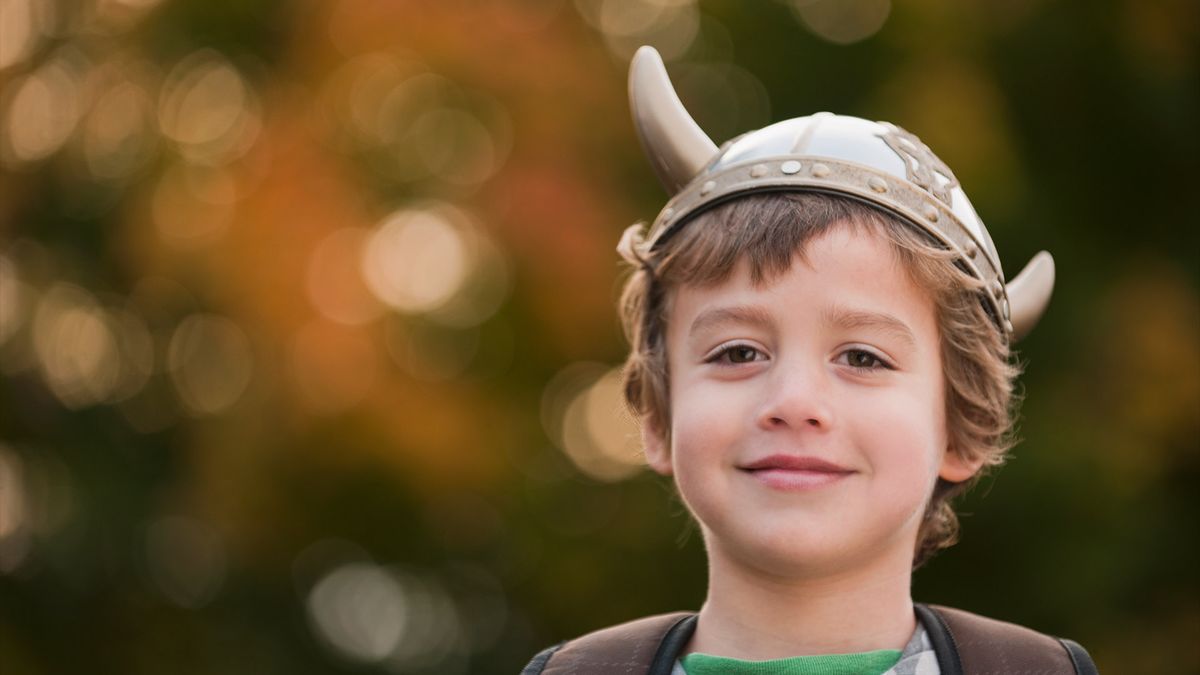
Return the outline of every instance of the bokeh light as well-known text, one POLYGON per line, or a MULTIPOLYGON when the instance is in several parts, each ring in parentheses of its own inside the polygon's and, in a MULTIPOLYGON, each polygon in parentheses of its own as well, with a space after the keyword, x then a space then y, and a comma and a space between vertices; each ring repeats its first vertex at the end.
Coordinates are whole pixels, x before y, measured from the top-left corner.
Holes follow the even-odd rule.
POLYGON ((479 120, 469 113, 453 109, 435 109, 423 114, 412 127, 415 146, 419 156, 432 174, 454 184, 474 185, 482 182, 491 176, 500 164, 501 152, 488 129, 479 120))
POLYGON ((791 0, 792 7, 800 21, 817 36, 835 44, 846 45, 864 40, 877 33, 883 26, 887 19, 891 9, 891 0, 791 0))
POLYGON ((366 663, 385 662, 394 669, 439 667, 440 672, 455 672, 459 670, 449 663, 450 659, 462 651, 462 637, 457 610, 445 592, 434 582, 383 568, 367 561, 343 565, 329 572, 313 586, 307 597, 308 616, 314 631, 329 647, 348 660, 366 663))
POLYGON ((104 401, 116 388, 120 379, 120 350, 110 317, 90 293, 80 287, 61 282, 48 289, 39 303, 33 322, 33 340, 43 378, 58 399, 69 408, 82 408, 104 401))
POLYGON ((12 95, 3 97, 3 123, 0 127, 5 130, 0 156, 7 164, 19 164, 40 160, 58 151, 73 133, 82 113, 83 106, 81 86, 86 62, 81 53, 65 47, 53 58, 31 73, 22 77, 15 85, 5 90, 12 95))
POLYGON ((547 386, 543 395, 542 416, 548 433, 560 446, 578 470, 592 478, 603 481, 617 481, 633 475, 644 467, 639 429, 622 398, 621 369, 604 369, 593 363, 569 366, 554 377, 547 386))
POLYGON ((715 141, 724 142, 742 133, 747 129, 760 128, 771 122, 771 104, 766 88, 755 75, 734 64, 717 62, 681 65, 674 74, 677 91, 699 123, 715 141))
POLYGON ((314 586, 308 597, 309 615, 318 633, 333 647, 350 658, 368 662, 377 662, 387 657, 399 644, 409 619, 405 604, 405 594, 399 583, 389 574, 371 564, 352 564, 333 571, 314 586))
POLYGON ((83 123, 83 140, 85 157, 89 171, 99 178, 117 180, 126 178, 146 164, 152 155, 157 138, 153 133, 154 115, 151 97, 143 87, 133 81, 125 80, 116 83, 99 97, 83 123))
POLYGON ((24 285, 18 277, 16 266, 7 256, 0 254, 0 347, 19 329, 23 318, 26 291, 24 285))
POLYGON ((37 368, 37 357, 33 342, 31 320, 42 295, 36 287, 22 279, 19 271, 10 259, 0 255, 0 261, 10 261, 0 265, 0 312, 0 372, 12 376, 37 368))
POLYGON ((384 143, 394 142, 403 137, 425 108, 447 98, 453 85, 443 77, 428 72, 424 64, 385 53, 363 55, 345 65, 339 76, 331 79, 331 83, 340 83, 350 91, 331 91, 332 105, 342 109, 343 118, 362 138, 384 143))
POLYGON ((257 97, 243 76, 225 57, 215 50, 203 49, 190 54, 174 67, 164 82, 158 108, 158 121, 163 134, 175 142, 180 153, 191 162, 213 165, 223 163, 242 155, 256 139, 260 126, 257 97))
POLYGON ((47 24, 50 17, 54 10, 54 2, 39 2, 35 0, 0 0, 0 16, 5 16, 0 25, 0 71, 27 58, 32 51, 42 31, 42 26, 47 24))
POLYGON ((657 48, 666 60, 675 59, 684 54, 696 38, 700 24, 699 11, 694 0, 576 0, 575 4, 581 15, 602 33, 610 50, 618 57, 629 58, 640 45, 648 44, 657 48))
POLYGON ((156 349, 153 338, 144 320, 138 315, 126 309, 113 309, 108 312, 109 325, 115 339, 119 368, 118 377, 107 398, 107 402, 118 402, 126 400, 140 392, 153 374, 156 361, 156 349))
POLYGON ((4 17, 0 24, 0 70, 13 66, 28 58, 35 49, 39 41, 51 30, 56 18, 56 2, 41 0, 0 0, 0 16, 4 17))
POLYGON ((118 7, 130 11, 136 15, 146 11, 160 4, 164 0, 110 0, 101 4, 110 7, 118 7))
POLYGON ((12 572, 24 558, 30 545, 26 522, 27 514, 24 474, 24 468, 19 456, 0 442, 0 574, 12 572))
POLYGON ((511 125, 508 114, 495 99, 463 86, 431 70, 426 65, 406 55, 386 52, 371 52, 348 61, 327 81, 322 94, 323 125, 332 137, 348 137, 353 146, 370 155, 375 166, 397 181, 413 181, 432 177, 457 186, 475 186, 489 179, 504 164, 511 146, 511 125))
POLYGON ((65 526, 75 510, 75 497, 69 470, 58 458, 42 449, 25 446, 13 446, 0 442, 0 574, 18 574, 24 564, 37 557, 33 555, 38 545, 49 540, 65 526))
POLYGON ((254 359, 249 338, 239 326, 228 318, 211 314, 195 314, 184 319, 172 335, 167 354, 167 362, 173 382, 181 400, 193 415, 208 415, 221 413, 235 404, 249 385, 253 371, 254 359))
POLYGON ((439 308, 450 300, 467 279, 471 263, 461 221, 445 208, 397 211, 386 218, 371 235, 362 259, 363 273, 369 288, 381 301, 400 311, 411 313, 427 312, 439 308))

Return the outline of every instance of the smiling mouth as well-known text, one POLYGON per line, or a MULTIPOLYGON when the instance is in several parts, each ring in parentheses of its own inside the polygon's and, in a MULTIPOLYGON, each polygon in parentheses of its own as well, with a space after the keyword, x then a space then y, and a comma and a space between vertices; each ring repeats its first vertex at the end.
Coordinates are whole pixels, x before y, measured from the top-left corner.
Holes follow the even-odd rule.
POLYGON ((737 467, 742 471, 770 488, 787 491, 808 490, 831 485, 853 475, 856 471, 818 458, 787 455, 774 455, 737 467))

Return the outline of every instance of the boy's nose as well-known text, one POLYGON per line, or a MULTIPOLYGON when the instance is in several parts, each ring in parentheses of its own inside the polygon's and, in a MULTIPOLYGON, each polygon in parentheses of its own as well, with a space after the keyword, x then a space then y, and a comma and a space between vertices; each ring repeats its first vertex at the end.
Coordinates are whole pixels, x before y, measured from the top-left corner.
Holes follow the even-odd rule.
POLYGON ((814 367, 793 366, 777 368, 768 387, 759 418, 759 425, 765 429, 795 428, 828 429, 833 421, 833 413, 830 403, 828 375, 822 368, 814 367))

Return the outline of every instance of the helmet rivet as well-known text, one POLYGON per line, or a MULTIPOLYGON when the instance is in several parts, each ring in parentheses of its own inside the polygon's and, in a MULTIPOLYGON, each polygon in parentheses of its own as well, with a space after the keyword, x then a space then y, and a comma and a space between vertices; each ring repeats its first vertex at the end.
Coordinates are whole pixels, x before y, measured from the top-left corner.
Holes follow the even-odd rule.
POLYGON ((1004 320, 1004 328, 1007 334, 1012 334, 1014 331, 1014 326, 1010 320, 1004 320))
POLYGON ((993 295, 996 299, 1000 299, 1002 295, 1003 291, 1003 285, 999 278, 994 279, 991 285, 991 291, 993 295))
POLYGON ((926 205, 924 214, 927 220, 933 222, 937 222, 939 218, 939 214, 937 208, 932 205, 926 205))
POLYGON ((674 208, 666 208, 662 213, 663 219, 667 219, 671 218, 674 214, 674 208))
POLYGON ((966 246, 966 252, 969 258, 973 259, 977 256, 978 252, 978 247, 973 241, 966 246))
POLYGON ((1001 303, 1001 310, 1003 318, 1007 319, 1011 318, 1010 315, 1010 309, 1009 304, 1007 299, 1003 299, 1001 303))
POLYGON ((826 164, 817 163, 812 166, 811 172, 814 177, 821 178, 827 176, 830 172, 829 168, 826 164))
POLYGON ((801 162, 793 160, 789 160, 782 163, 780 167, 781 172, 788 175, 796 174, 801 170, 801 162))
POLYGON ((756 164, 751 167, 750 172, 750 176, 756 178, 764 176, 768 171, 767 165, 762 164, 756 164))
POLYGON ((871 177, 868 181, 868 185, 874 192, 883 193, 887 192, 888 187, 885 181, 878 177, 871 177))
POLYGON ((715 187, 716 183, 710 180, 703 184, 700 190, 700 194, 701 196, 709 194, 715 187))

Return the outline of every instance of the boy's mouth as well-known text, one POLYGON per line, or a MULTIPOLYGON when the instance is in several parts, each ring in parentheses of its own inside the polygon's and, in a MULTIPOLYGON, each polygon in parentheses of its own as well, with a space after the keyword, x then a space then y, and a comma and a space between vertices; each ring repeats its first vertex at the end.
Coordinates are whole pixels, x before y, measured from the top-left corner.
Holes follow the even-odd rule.
POLYGON ((779 454, 766 457, 738 467, 742 471, 752 476, 769 487, 782 490, 803 490, 817 488, 837 482, 856 472, 851 469, 819 458, 779 454))

